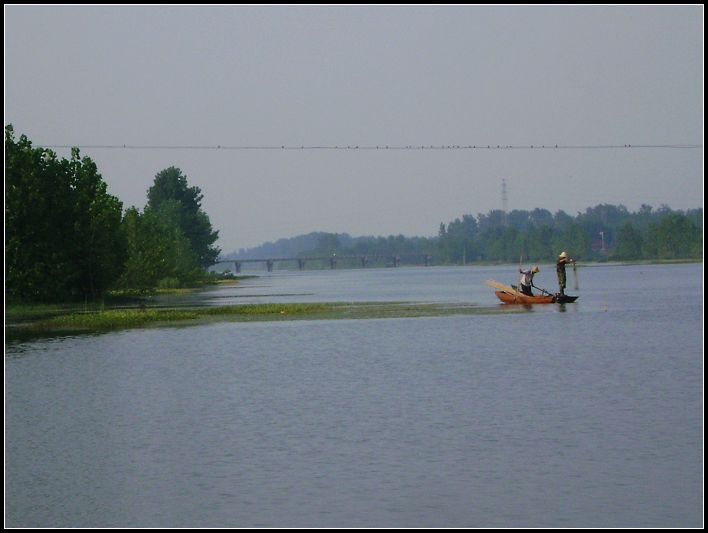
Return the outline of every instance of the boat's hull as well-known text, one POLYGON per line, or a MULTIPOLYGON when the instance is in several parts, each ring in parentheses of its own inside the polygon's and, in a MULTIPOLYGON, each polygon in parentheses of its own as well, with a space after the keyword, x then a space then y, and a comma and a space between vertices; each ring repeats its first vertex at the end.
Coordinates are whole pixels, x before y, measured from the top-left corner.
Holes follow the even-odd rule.
POLYGON ((517 292, 511 293, 503 291, 495 291, 495 295, 504 303, 519 304, 547 304, 554 303, 555 299, 552 295, 530 296, 517 292))
POLYGON ((504 303, 513 304, 539 304, 562 303, 569 303, 574 302, 577 298, 577 296, 573 296, 563 295, 564 296, 546 295, 530 296, 514 291, 513 293, 505 291, 495 291, 495 295, 504 303))

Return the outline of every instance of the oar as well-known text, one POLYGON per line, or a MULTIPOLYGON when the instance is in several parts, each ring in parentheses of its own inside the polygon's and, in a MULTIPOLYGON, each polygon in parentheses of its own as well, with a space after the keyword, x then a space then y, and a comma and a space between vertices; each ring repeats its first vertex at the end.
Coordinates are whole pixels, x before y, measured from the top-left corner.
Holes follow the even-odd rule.
POLYGON ((554 296, 553 294, 549 292, 544 289, 538 287, 534 285, 531 285, 538 290, 539 290, 544 294, 546 294, 550 296, 554 296))

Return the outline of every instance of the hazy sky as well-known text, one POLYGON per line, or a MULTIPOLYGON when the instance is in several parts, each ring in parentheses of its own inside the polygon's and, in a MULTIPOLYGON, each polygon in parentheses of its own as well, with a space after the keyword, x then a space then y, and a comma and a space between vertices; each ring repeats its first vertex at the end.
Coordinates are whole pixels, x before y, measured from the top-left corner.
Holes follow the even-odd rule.
MULTIPOLYGON (((5 121, 38 145, 238 146, 579 145, 703 144, 703 5, 698 6, 462 7, 351 7, 5 6, 5 121)), ((435 235, 441 222, 502 207, 502 178, 507 182, 508 209, 561 209, 572 215, 600 203, 623 204, 634 211, 643 203, 685 209, 703 206, 703 149, 421 150, 220 150, 83 148, 82 153, 95 160, 111 194, 142 209, 156 172, 177 165, 204 194, 203 206, 219 235, 223 252, 312 231, 348 232, 353 235, 435 235)))

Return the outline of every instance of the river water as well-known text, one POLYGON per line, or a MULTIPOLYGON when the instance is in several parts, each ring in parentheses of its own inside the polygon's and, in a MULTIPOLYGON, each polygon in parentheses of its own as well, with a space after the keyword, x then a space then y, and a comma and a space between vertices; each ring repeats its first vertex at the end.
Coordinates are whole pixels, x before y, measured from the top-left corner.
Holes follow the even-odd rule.
MULTIPOLYGON (((703 264, 636 266, 605 265, 578 269, 580 300, 565 306, 509 307, 509 312, 424 318, 236 323, 134 330, 6 344, 5 369, 5 526, 12 527, 702 527, 703 518, 703 264)), ((483 280, 516 281, 515 266, 500 267, 412 268, 271 273, 238 285, 204 292, 197 297, 208 304, 284 301, 404 301, 477 304, 482 308, 500 306, 483 280)), ((554 290, 553 265, 542 265, 535 282, 554 290)))

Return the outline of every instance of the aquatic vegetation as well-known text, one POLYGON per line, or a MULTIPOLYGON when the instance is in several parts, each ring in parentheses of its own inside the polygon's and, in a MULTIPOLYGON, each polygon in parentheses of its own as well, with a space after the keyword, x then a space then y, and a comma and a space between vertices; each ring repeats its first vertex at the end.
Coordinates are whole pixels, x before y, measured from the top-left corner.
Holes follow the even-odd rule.
POLYGON ((218 321, 256 321, 362 319, 420 317, 425 316, 442 316, 456 314, 472 314, 497 312, 496 308, 482 308, 472 305, 448 305, 398 302, 329 302, 325 303, 274 303, 185 308, 145 307, 126 309, 104 309, 88 311, 71 310, 51 316, 43 316, 6 324, 6 338, 11 339, 38 336, 96 332, 145 327, 180 326, 218 321))
POLYGON ((108 310, 85 313, 73 313, 52 318, 42 323, 42 325, 60 329, 64 328, 107 329, 141 326, 148 323, 163 321, 193 320, 199 316, 196 312, 187 310, 169 309, 132 309, 128 310, 108 310))
POLYGON ((33 325, 42 329, 83 329, 98 330, 137 327, 157 323, 170 323, 195 320, 203 317, 224 316, 235 316, 288 315, 317 312, 325 310, 327 305, 319 304, 256 304, 252 305, 239 305, 219 307, 181 308, 150 308, 101 310, 92 312, 71 313, 54 317, 37 322, 33 325))

